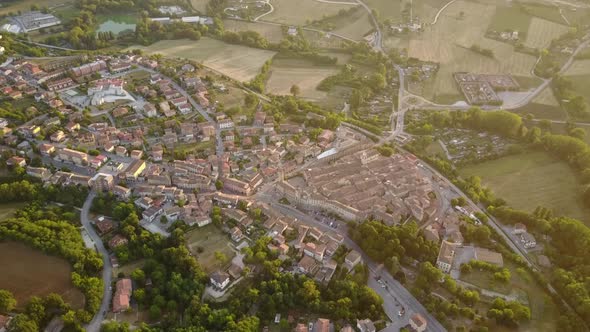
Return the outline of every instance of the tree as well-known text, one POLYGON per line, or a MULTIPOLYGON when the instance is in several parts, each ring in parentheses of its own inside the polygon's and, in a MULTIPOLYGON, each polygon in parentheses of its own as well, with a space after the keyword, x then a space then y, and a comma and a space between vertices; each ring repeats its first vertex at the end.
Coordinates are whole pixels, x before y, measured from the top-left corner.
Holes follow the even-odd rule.
POLYGON ((295 97, 299 95, 300 94, 300 90, 299 86, 294 84, 294 85, 291 86, 290 90, 291 94, 295 97))
POLYGON ((11 311, 15 308, 17 303, 12 293, 6 290, 0 289, 0 312, 7 313, 11 311))
POLYGON ((37 323, 27 315, 23 314, 19 314, 12 319, 8 327, 7 332, 36 332, 40 331, 37 323))
POLYGON ((226 263, 228 259, 226 255, 223 252, 217 251, 216 250, 214 254, 216 261, 218 261, 220 265, 222 265, 226 263))

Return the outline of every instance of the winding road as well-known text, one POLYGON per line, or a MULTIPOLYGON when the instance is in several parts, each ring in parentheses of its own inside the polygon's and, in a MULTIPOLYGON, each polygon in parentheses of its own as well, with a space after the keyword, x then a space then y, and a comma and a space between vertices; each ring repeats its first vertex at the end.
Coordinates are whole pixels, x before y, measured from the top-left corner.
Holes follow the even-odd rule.
POLYGON ((103 299, 99 310, 89 324, 84 328, 89 332, 99 332, 103 321, 105 320, 106 312, 109 311, 112 295, 111 289, 112 277, 112 267, 108 253, 102 241, 91 224, 89 216, 89 211, 92 205, 92 202, 96 195, 92 190, 87 197, 81 211, 81 222, 83 227, 92 240, 98 253, 102 256, 103 262, 102 280, 103 282, 103 299))

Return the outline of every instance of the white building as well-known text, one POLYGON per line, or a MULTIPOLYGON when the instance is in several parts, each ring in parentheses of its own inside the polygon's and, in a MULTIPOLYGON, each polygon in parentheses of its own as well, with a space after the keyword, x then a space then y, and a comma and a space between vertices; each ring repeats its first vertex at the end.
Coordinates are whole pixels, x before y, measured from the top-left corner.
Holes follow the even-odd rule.
POLYGON ((220 289, 224 289, 228 285, 230 281, 229 276, 230 275, 226 273, 221 271, 217 271, 212 274, 210 278, 211 284, 216 287, 220 289))

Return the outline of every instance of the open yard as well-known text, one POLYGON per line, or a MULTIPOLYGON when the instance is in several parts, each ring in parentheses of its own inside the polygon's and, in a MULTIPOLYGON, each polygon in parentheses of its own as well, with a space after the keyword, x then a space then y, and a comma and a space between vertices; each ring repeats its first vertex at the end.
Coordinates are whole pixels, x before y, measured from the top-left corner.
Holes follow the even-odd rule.
MULTIPOLYGON (((300 26, 308 24, 312 21, 321 19, 326 16, 330 16, 336 14, 343 9, 345 10, 357 5, 355 1, 350 1, 351 5, 345 4, 334 4, 321 2, 313 0, 299 0, 295 1, 291 0, 272 0, 271 3, 274 7, 274 11, 268 15, 264 16, 261 20, 275 22, 290 25, 296 25, 300 26)), ((345 0, 340 2, 345 2, 345 0)))
POLYGON ((220 267, 220 265, 215 256, 215 252, 221 252, 230 260, 235 254, 230 245, 230 238, 222 232, 216 225, 211 224, 206 226, 189 231, 186 235, 187 243, 188 248, 198 261, 207 273, 211 273, 220 267))
POLYGON ((553 22, 535 17, 533 17, 530 24, 529 31, 527 35, 525 40, 524 45, 530 47, 540 49, 544 48, 548 46, 552 40, 564 34, 568 31, 568 27, 564 25, 555 23, 553 22))
MULTIPOLYGON (((565 73, 566 76, 590 75, 590 60, 577 60, 573 62, 573 63, 567 70, 565 73)), ((590 81, 587 82, 590 83, 590 81)))
POLYGON ((245 31, 253 31, 257 32, 266 39, 270 42, 275 43, 279 43, 283 38, 283 32, 280 26, 261 23, 243 21, 227 19, 223 21, 225 30, 234 32, 245 31))
POLYGON ((81 308, 84 304, 84 297, 82 293, 71 284, 71 275, 72 269, 69 263, 63 259, 48 255, 22 244, 14 242, 0 243, 0 265, 2 268, 0 275, 0 289, 5 289, 10 291, 14 294, 19 306, 23 306, 31 296, 44 296, 50 293, 56 293, 61 295, 65 301, 71 304, 75 308, 81 308))
POLYGON ((329 76, 336 74, 340 69, 335 66, 315 66, 308 61, 292 59, 281 59, 273 61, 270 72, 270 77, 267 83, 267 92, 278 95, 286 95, 290 94, 290 89, 293 84, 298 85, 301 91, 300 96, 307 99, 316 101, 325 97, 327 92, 316 90, 317 85, 324 79, 329 76))
POLYGON ((265 62, 274 56, 275 52, 271 51, 257 49, 239 45, 228 44, 223 42, 205 37, 198 41, 186 40, 166 40, 158 42, 146 47, 142 46, 132 46, 127 49, 140 49, 149 54, 160 54, 166 57, 179 57, 197 61, 227 76, 242 82, 249 81, 257 75, 265 62))
POLYGON ((508 204, 516 208, 531 211, 538 206, 544 206, 552 209, 556 215, 565 215, 580 219, 586 223, 590 223, 589 209, 585 208, 581 201, 579 184, 574 171, 564 162, 556 160, 544 152, 533 152, 505 157, 465 167, 459 171, 463 177, 475 175, 481 177, 483 184, 492 189, 497 196, 506 200, 508 204))

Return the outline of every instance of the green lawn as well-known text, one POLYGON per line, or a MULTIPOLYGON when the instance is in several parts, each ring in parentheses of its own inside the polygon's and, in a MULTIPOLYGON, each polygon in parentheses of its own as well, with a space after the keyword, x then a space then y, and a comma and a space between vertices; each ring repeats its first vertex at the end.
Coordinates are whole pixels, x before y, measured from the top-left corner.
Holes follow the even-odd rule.
POLYGON ((538 206, 543 206, 553 209, 556 215, 567 215, 581 220, 590 224, 590 210, 584 207, 580 195, 580 187, 575 173, 566 163, 555 159, 543 152, 531 152, 523 154, 515 155, 464 167, 460 170, 461 176, 469 176, 476 175, 481 177, 483 184, 491 188, 497 196, 506 200, 508 204, 516 208, 531 211, 538 206))
POLYGON ((187 242, 187 247, 196 258, 206 272, 211 273, 221 267, 215 256, 215 252, 219 251, 225 254, 228 259, 230 259, 234 256, 234 252, 229 246, 230 239, 216 226, 212 224, 189 231, 186 235, 187 242), (198 248, 202 248, 203 251, 200 254, 198 248))
POLYGON ((567 76, 567 78, 571 80, 573 84, 572 85, 575 91, 586 99, 587 106, 590 107, 590 75, 573 75, 571 76, 567 76))
POLYGON ((185 144, 177 144, 174 149, 177 152, 192 153, 196 153, 205 151, 210 149, 214 149, 215 141, 211 140, 210 141, 206 141, 202 142, 185 144))
POLYGON ((489 30, 501 31, 510 30, 514 30, 519 32, 519 36, 521 40, 524 40, 530 24, 532 17, 515 4, 514 6, 498 6, 490 24, 488 27, 489 30))
POLYGON ((14 203, 10 204, 1 204, 0 207, 0 221, 9 218, 13 216, 15 211, 21 208, 27 204, 25 203, 14 203))

